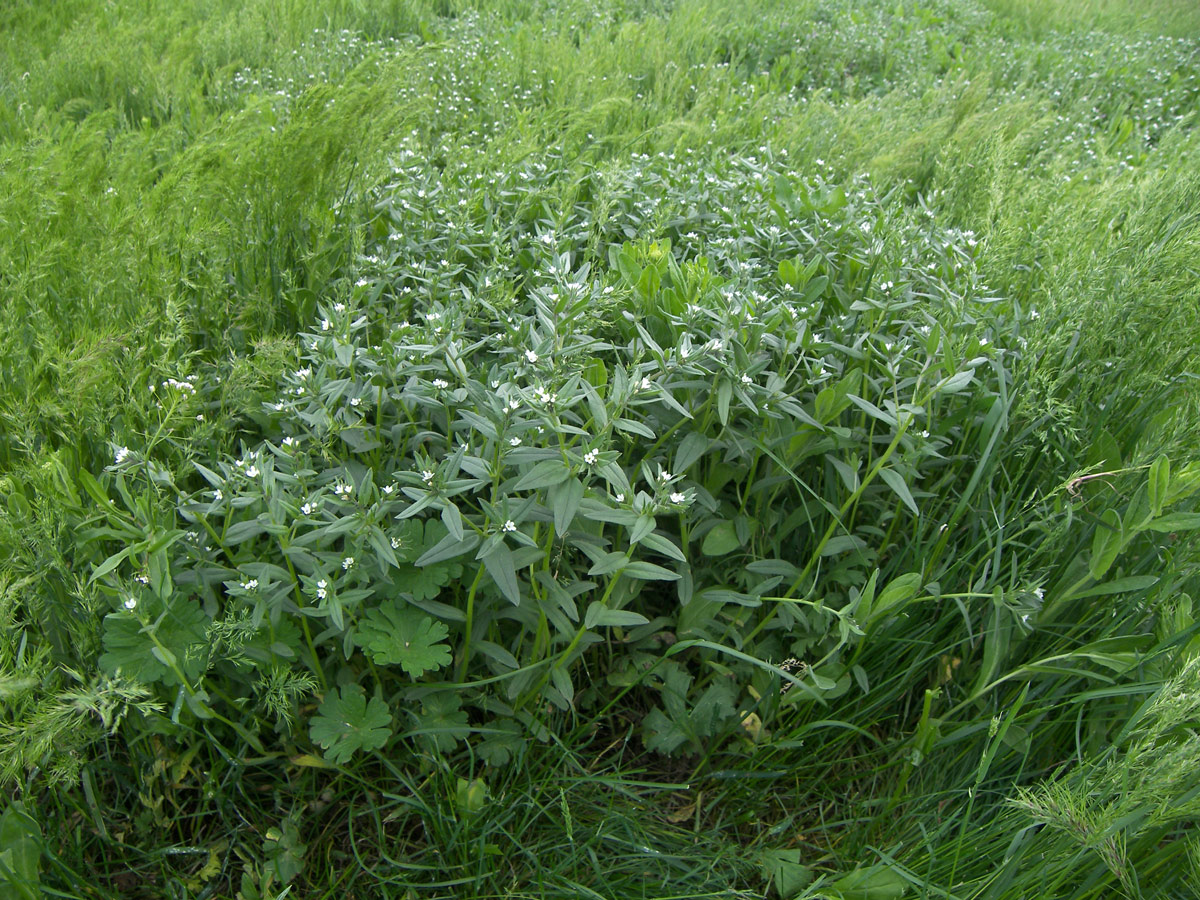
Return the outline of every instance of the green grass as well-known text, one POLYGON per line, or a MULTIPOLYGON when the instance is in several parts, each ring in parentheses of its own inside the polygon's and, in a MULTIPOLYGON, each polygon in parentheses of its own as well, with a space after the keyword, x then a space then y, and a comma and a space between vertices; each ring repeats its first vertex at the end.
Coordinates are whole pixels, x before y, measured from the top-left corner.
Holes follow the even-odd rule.
POLYGON ((19 3, 0 10, 0 888, 18 895, 85 898, 558 897, 1188 897, 1200 894, 1195 726, 1198 583, 1193 490, 1200 484, 1200 297, 1195 248, 1200 245, 1200 13, 1180 0, 715 2, 711 0, 102 2, 19 3), (507 549, 412 565, 451 525, 417 497, 467 475, 448 462, 460 440, 491 469, 456 500, 463 521, 507 549), (355 746, 327 733, 358 685, 386 714, 355 746), (537 481, 530 468, 560 459, 570 472, 537 481), (561 527, 576 477, 589 498, 561 527), (413 674, 413 640, 436 648, 413 674), (622 396, 619 371, 649 386, 622 396), (559 394, 543 413, 535 387, 559 394))

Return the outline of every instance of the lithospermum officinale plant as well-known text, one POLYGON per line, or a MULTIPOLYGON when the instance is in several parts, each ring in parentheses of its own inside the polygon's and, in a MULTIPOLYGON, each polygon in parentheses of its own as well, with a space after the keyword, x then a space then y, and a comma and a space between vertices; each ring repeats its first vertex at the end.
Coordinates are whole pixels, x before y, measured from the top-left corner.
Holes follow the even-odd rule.
MULTIPOLYGON (((654 752, 696 754, 734 733, 760 738, 780 711, 870 689, 861 649, 920 594, 936 598, 938 562, 966 505, 929 512, 923 485, 966 483, 976 468, 946 449, 994 435, 1006 407, 1005 341, 1017 341, 1016 324, 990 320, 969 235, 938 229, 919 206, 886 208, 864 180, 845 189, 768 159, 705 160, 702 183, 692 160, 641 157, 609 185, 653 174, 666 193, 663 210, 698 209, 696 190, 737 200, 706 226, 707 253, 699 253, 682 217, 655 215, 656 232, 633 203, 592 224, 579 204, 562 220, 476 242, 469 263, 449 244, 437 266, 398 251, 328 305, 300 343, 301 361, 266 410, 265 440, 234 458, 194 466, 207 484, 192 490, 138 451, 123 451, 91 492, 101 501, 115 487, 126 507, 104 503, 100 514, 130 542, 92 575, 113 603, 104 625, 102 667, 162 688, 172 720, 216 718, 259 747, 270 719, 285 734, 314 692, 321 704, 303 711, 308 734, 333 763, 409 741, 424 751, 450 751, 466 740, 483 760, 502 765, 565 713, 602 713, 632 690, 640 699, 642 740, 654 752), (647 236, 626 242, 631 220, 647 236)), ((473 207, 457 225, 465 247, 494 212, 473 207)), ((456 187, 450 180, 433 194, 450 210, 456 187)), ((433 212, 407 203, 395 220, 433 212)))

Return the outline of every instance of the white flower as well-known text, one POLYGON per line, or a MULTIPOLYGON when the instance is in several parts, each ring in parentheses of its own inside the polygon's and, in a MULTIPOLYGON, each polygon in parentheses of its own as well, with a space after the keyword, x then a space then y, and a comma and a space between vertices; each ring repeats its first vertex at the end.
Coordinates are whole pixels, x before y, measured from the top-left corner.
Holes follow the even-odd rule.
POLYGON ((743 374, 740 379, 742 384, 747 385, 752 384, 753 380, 749 375, 743 374))
POLYGON ((438 378, 439 379, 434 379, 432 383, 434 387, 439 389, 443 389, 448 387, 448 382, 442 379, 438 378))
POLYGON ((134 577, 135 581, 143 585, 149 585, 149 579, 146 575, 140 574, 134 577))
POLYGON ((599 450, 593 449, 584 454, 584 462, 588 465, 593 465, 598 461, 599 450))
POLYGON ((307 516, 311 514, 315 507, 311 502, 307 502, 302 505, 301 510, 303 514, 307 516))
POLYGON ((538 355, 532 350, 526 350, 524 355, 528 362, 532 363, 536 363, 538 360, 538 355))
POLYGON ((213 491, 213 501, 216 502, 223 500, 223 495, 222 490, 218 489, 213 491))
POLYGON ((313 351, 317 351, 319 348, 318 342, 315 340, 310 343, 310 349, 313 351))
POLYGON ((136 608, 137 604, 137 600, 134 596, 130 596, 125 599, 123 604, 126 609, 131 611, 136 608))
POLYGON ((321 322, 321 326, 323 331, 327 331, 330 327, 330 323, 328 319, 323 318, 321 322))
POLYGON ((288 436, 282 439, 282 445, 289 447, 295 446, 297 442, 294 437, 288 436))
POLYGON ((393 493, 395 488, 394 484, 389 484, 381 487, 381 491, 386 495, 389 495, 393 493))
POLYGON ((350 405, 353 407, 357 407, 361 406, 362 402, 361 398, 355 397, 350 400, 350 405))
POLYGON ((510 410, 515 411, 520 408, 520 402, 517 398, 513 398, 508 401, 508 406, 510 410))
POLYGON ((316 595, 318 599, 325 599, 327 595, 327 584, 326 580, 322 579, 317 582, 317 588, 316 595))
POLYGON ((355 558, 348 556, 342 560, 342 566, 344 570, 349 570, 355 563, 355 558))
POLYGON ((204 414, 197 414, 195 418, 197 422, 204 422, 205 418, 204 414))
POLYGON ((334 491, 337 496, 347 497, 352 494, 353 489, 352 485, 341 483, 334 486, 334 491))
POLYGON ((494 390, 499 388, 500 384, 499 380, 492 380, 490 383, 492 389, 494 390))
POLYGON ((421 477, 426 484, 431 483, 434 477, 434 473, 429 470, 424 470, 421 477))
POLYGON ((648 377, 643 377, 639 385, 639 390, 651 390, 652 385, 648 377))
POLYGON ((121 446, 116 450, 114 462, 119 465, 129 456, 130 452, 129 447, 121 446))
POLYGON ((553 404, 556 400, 556 394, 549 393, 544 388, 540 387, 536 389, 536 394, 538 401, 546 405, 553 404))
POLYGON ((665 484, 671 480, 673 476, 668 472, 664 470, 660 469, 659 474, 659 480, 665 484))
POLYGON ((621 503, 625 501, 625 495, 622 493, 617 493, 614 498, 616 502, 621 503))
POLYGON ((514 437, 509 440, 511 446, 515 447, 519 446, 522 442, 519 437, 514 437))
POLYGON ((258 579, 250 579, 250 580, 242 584, 243 589, 249 591, 257 589, 259 585, 258 579))
POLYGON ((259 471, 257 467, 252 464, 246 471, 247 477, 253 478, 259 476, 259 471))
POLYGON ((671 502, 677 504, 681 504, 685 502, 686 498, 685 494, 678 492, 672 492, 670 496, 671 502))
POLYGON ((400 538, 392 538, 392 550, 400 550, 400 538))
POLYGON ((1044 590, 1040 587, 1033 589, 1032 593, 1036 596, 1039 601, 1044 599, 1044 590))
POLYGON ((502 527, 502 531, 507 532, 512 532, 516 531, 517 526, 513 520, 509 519, 504 524, 502 527))

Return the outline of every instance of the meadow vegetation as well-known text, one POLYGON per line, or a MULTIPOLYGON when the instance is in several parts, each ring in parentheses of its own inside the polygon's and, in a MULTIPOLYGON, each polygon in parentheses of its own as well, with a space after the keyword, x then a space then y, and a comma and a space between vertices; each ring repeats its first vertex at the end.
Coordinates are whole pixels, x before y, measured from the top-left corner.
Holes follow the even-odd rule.
POLYGON ((0 12, 0 893, 22 898, 608 898, 1193 897, 1200 893, 1200 610, 1196 610, 1200 419, 1200 12, 1184 0, 744 0, 203 0, 14 2, 0 12))

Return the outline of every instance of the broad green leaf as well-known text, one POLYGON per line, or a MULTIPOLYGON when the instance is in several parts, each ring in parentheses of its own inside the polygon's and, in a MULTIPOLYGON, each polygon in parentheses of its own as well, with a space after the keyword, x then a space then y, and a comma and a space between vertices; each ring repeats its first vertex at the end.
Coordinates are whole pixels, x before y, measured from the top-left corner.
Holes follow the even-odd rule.
POLYGON ((500 543, 490 552, 481 558, 488 573, 500 589, 505 598, 515 606, 521 603, 521 593, 512 552, 507 545, 500 543))
POLYGON ((651 429, 641 422, 623 417, 618 417, 613 420, 613 424, 616 429, 641 436, 653 441, 656 437, 655 433, 651 429))
POLYGON ((884 481, 911 511, 914 515, 919 517, 920 512, 905 480, 901 474, 893 469, 886 467, 879 471, 879 475, 884 481))
POLYGON ((461 513, 455 504, 447 501, 442 511, 441 518, 447 529, 448 535, 460 542, 464 540, 464 532, 461 513))
POLYGON ((425 552, 416 560, 415 565, 419 567, 429 566, 464 554, 475 548, 480 543, 480 536, 474 532, 469 532, 460 540, 448 533, 436 544, 425 552))
POLYGON ((723 427, 727 426, 729 418, 729 411, 733 388, 732 382, 727 378, 722 377, 718 382, 717 387, 717 394, 718 416, 723 427))
POLYGON ((702 434, 695 432, 689 432, 680 443, 675 455, 672 471, 678 474, 683 474, 707 452, 710 444, 709 438, 702 434))
POLYGON ((669 538, 653 533, 647 533, 641 537, 638 543, 647 548, 663 555, 681 562, 687 561, 682 552, 669 538))
POLYGON ((43 896, 39 886, 43 837, 37 819, 28 813, 20 800, 10 801, 0 818, 0 887, 5 898, 10 896, 15 900, 37 900, 43 896))
POLYGON ((777 895, 784 900, 790 900, 800 894, 813 880, 812 870, 802 864, 806 851, 798 849, 782 849, 763 852, 761 859, 761 864, 764 876, 768 879, 777 895))
POLYGON ((915 596, 922 583, 922 577, 920 573, 907 573, 894 579, 884 588, 878 594, 874 601, 872 615, 881 614, 892 608, 903 604, 915 596))
POLYGON ((206 633, 210 619, 198 605, 181 599, 174 602, 156 626, 145 626, 132 613, 124 612, 109 614, 104 619, 102 640, 105 651, 100 657, 99 664, 104 671, 114 675, 118 670, 128 678, 145 683, 160 681, 169 686, 178 684, 178 677, 169 667, 172 662, 177 664, 189 681, 195 681, 204 670, 211 645, 206 633), (154 638, 147 633, 153 627, 154 638))
POLYGON ((89 580, 89 584, 109 573, 118 567, 133 551, 133 547, 127 547, 117 553, 109 557, 94 570, 89 580))
POLYGON ((414 677, 442 668, 451 662, 450 647, 442 642, 448 634, 448 627, 400 600, 390 599, 379 607, 369 610, 359 624, 355 642, 373 662, 379 665, 399 665, 406 672, 414 677))
POLYGON ((597 627, 630 627, 645 624, 649 621, 646 617, 638 613, 626 610, 612 610, 598 600, 590 604, 584 618, 584 629, 590 629, 597 627))
POLYGON ((577 478, 572 478, 552 487, 549 492, 549 502, 553 512, 555 533, 560 536, 565 535, 575 517, 585 493, 584 484, 577 478))
POLYGON ((351 684, 327 693, 308 729, 312 740, 323 748, 325 759, 342 765, 360 750, 377 750, 383 747, 391 735, 391 715, 385 702, 379 697, 371 697, 369 704, 360 685, 351 684))
POLYGON ((734 524, 728 521, 721 521, 706 534, 701 547, 701 552, 707 556, 722 556, 740 548, 741 544, 736 535, 734 524))
POLYGON ((907 894, 910 884, 899 873, 884 865, 879 865, 855 870, 832 883, 830 887, 833 891, 837 891, 843 900, 897 900, 907 894))
POLYGON ((424 697, 419 712, 413 714, 416 724, 415 733, 439 751, 448 752, 454 749, 458 741, 467 737, 470 732, 467 713, 461 710, 461 701, 457 695, 448 691, 440 691, 424 697))
POLYGON ((622 570, 622 574, 641 580, 668 581, 674 581, 679 579, 680 575, 676 572, 659 565, 638 560, 627 563, 622 570))
POLYGON ((1115 510, 1107 509, 1102 515, 1094 535, 1091 556, 1089 560, 1089 571, 1093 579, 1099 580, 1110 568, 1122 546, 1122 531, 1120 518, 1115 510))
POLYGON ((644 512, 639 515, 637 520, 630 531, 629 539, 631 544, 635 544, 642 540, 645 536, 653 532, 657 526, 655 518, 647 512, 644 512))
POLYGON ((1170 513, 1150 521, 1143 526, 1144 529, 1162 533, 1188 531, 1200 529, 1200 513, 1188 513, 1179 512, 1170 513))
POLYGON ((533 490, 554 485, 564 481, 571 475, 570 470, 561 459, 549 459, 537 463, 513 485, 513 490, 533 490))

